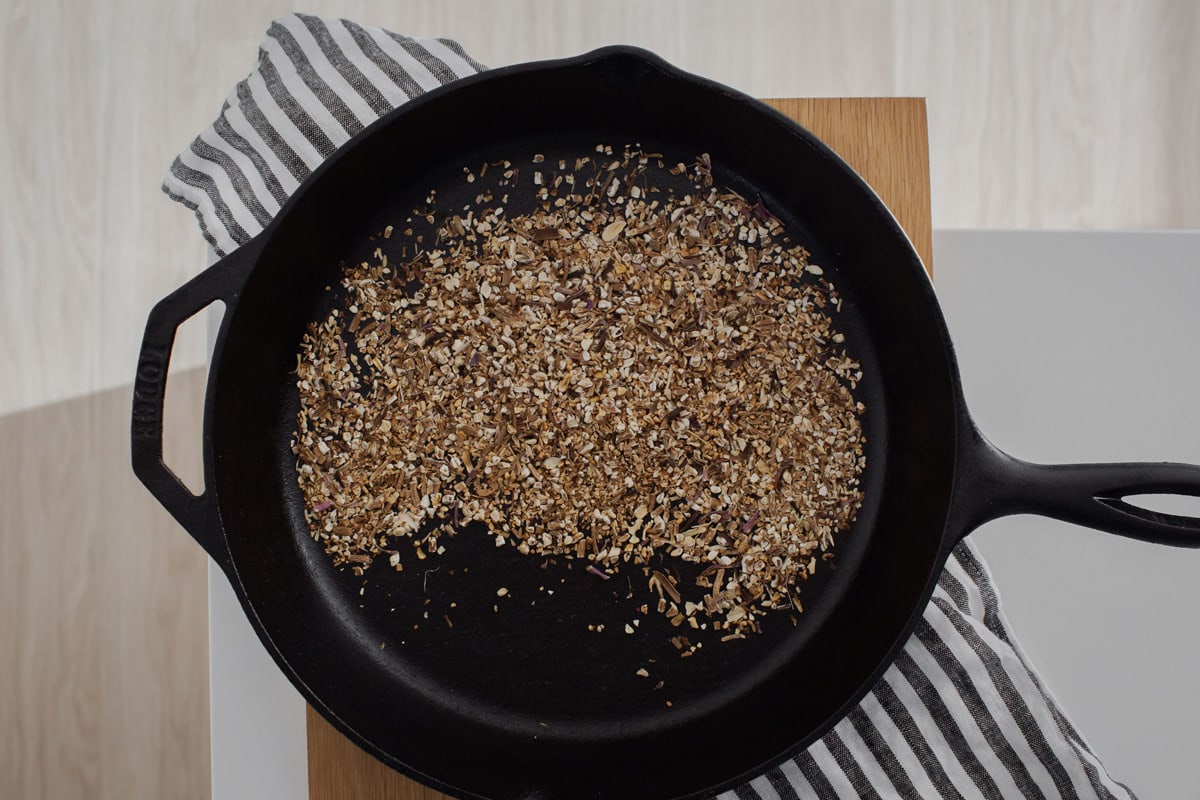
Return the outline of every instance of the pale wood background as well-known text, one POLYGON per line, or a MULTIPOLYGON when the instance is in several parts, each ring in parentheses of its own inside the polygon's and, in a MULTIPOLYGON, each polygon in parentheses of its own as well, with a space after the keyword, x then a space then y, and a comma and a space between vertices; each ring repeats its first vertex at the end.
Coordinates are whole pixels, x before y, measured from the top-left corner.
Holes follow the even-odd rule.
MULTIPOLYGON (((934 227, 1192 228, 1200 224, 1200 4, 1190 0, 1020 0, 996 2, 949 0, 827 0, 800 2, 522 0, 429 0, 336 2, 309 0, 303 10, 345 16, 412 34, 451 36, 489 65, 571 54, 618 41, 646 46, 679 65, 761 97, 916 96, 928 97, 934 227)), ((194 271, 205 253, 188 214, 159 195, 158 186, 172 156, 214 117, 231 86, 249 70, 269 20, 294 8, 285 0, 0 0, 4 125, 0 167, 0 342, 0 414, 126 383, 145 308, 194 271)), ((184 363, 199 364, 203 348, 198 340, 183 344, 184 363)))
MULTIPOLYGON (((201 267, 206 249, 189 214, 159 194, 158 184, 173 155, 213 118, 230 87, 248 71, 270 19, 293 9, 281 0, 0 0, 0 416, 0 679, 0 797, 200 797, 208 794, 202 556, 129 477, 124 411, 139 334, 149 305, 201 267)), ((302 10, 344 16, 411 34, 455 37, 476 57, 491 65, 574 53, 616 41, 644 45, 680 65, 760 96, 927 96, 934 227, 1200 228, 1200 4, 1187 0, 1019 0, 987 3, 956 0, 811 0, 807 2, 642 1, 308 0, 302 10)), ((195 400, 179 404, 178 453, 195 442, 195 400)), ((204 337, 195 332, 180 343, 180 366, 201 363, 204 337)), ((172 380, 175 390, 197 384, 192 374, 172 380)))
MULTIPOLYGON (((187 536, 151 501, 128 467, 129 391, 121 388, 0 418, 0 521, 0 799, 158 800, 208 796, 207 593, 205 562, 187 536)), ((199 370, 173 376, 171 414, 184 418, 199 415, 199 370)), ((176 430, 171 450, 181 454, 194 441, 191 430, 176 430)), ((188 479, 198 477, 193 469, 182 470, 188 479)))

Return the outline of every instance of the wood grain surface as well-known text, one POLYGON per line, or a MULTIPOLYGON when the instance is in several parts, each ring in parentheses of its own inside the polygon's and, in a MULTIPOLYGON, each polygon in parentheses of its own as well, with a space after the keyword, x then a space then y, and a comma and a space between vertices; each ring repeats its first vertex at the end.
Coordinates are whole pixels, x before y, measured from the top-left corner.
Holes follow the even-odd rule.
MULTIPOLYGON (((130 388, 125 387, 0 418, 0 507, 0 798, 92 798, 96 800, 198 800, 209 797, 209 767, 206 555, 135 479, 129 464, 130 388)), ((167 418, 184 423, 168 427, 170 462, 186 480, 196 481, 203 372, 196 370, 170 376, 167 418)))
POLYGON ((837 152, 871 186, 897 218, 928 270, 932 271, 932 231, 929 146, 925 98, 783 98, 764 101, 798 122, 837 152))
MULTIPOLYGON (((928 143, 924 100, 919 98, 835 98, 827 99, 778 99, 766 101, 810 130, 848 162, 868 182, 901 223, 928 269, 932 263, 928 143)), ((385 766, 349 741, 309 706, 307 710, 309 800, 449 800, 445 796, 385 766)))
MULTIPOLYGON (((934 225, 941 228, 1200 228, 1200 4, 1191 0, 1018 0, 992 3, 951 0, 765 0, 748 4, 718 0, 505 0, 405 0, 307 0, 302 10, 385 27, 410 35, 454 37, 478 60, 492 66, 577 54, 601 45, 627 42, 653 50, 673 63, 756 96, 919 96, 928 98, 934 225)), ((214 118, 234 84, 246 75, 272 18, 296 10, 292 0, 93 0, 5 0, 0 3, 0 93, 6 110, 0 151, 0 331, 0 374, 22 379, 0 381, 0 415, 127 383, 146 308, 203 266, 206 249, 191 214, 157 190, 171 159, 214 118)), ((202 342, 182 350, 179 363, 197 365, 204 359, 202 342)))

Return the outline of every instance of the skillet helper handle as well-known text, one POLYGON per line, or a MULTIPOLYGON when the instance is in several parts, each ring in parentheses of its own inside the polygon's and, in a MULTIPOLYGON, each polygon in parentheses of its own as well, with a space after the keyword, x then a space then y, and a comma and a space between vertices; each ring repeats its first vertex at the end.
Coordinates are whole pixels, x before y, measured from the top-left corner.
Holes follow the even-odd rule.
POLYGON ((1200 497, 1200 465, 1160 462, 1041 465, 1016 459, 996 449, 980 437, 975 442, 977 449, 966 493, 973 497, 963 504, 968 510, 963 527, 963 534, 991 519, 1012 514, 1037 514, 1152 543, 1183 547, 1200 548, 1200 518, 1153 511, 1125 501, 1131 496, 1160 494, 1200 497))
POLYGON ((258 249, 252 243, 240 248, 195 277, 158 302, 149 314, 138 358, 131 415, 131 455, 134 472, 155 497, 223 569, 227 572, 228 556, 213 489, 207 485, 202 495, 193 494, 163 461, 163 416, 168 368, 178 327, 216 300, 225 301, 229 313, 240 291, 249 267, 253 264, 258 249))

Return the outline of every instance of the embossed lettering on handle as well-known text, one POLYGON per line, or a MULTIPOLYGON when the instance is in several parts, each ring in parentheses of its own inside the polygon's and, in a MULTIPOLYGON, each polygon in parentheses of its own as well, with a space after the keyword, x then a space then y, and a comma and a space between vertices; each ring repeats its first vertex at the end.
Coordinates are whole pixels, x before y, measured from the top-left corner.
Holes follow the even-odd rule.
POLYGON ((134 438, 161 437, 163 425, 164 392, 170 350, 164 346, 148 344, 141 353, 136 375, 131 433, 134 438))

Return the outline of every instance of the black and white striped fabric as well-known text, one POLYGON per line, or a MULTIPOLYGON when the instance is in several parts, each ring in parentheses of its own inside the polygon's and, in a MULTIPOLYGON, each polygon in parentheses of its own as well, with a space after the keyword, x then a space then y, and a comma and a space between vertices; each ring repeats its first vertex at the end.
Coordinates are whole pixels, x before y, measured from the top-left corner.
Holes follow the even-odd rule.
POLYGON ((205 237, 220 256, 226 254, 259 233, 311 171, 353 135, 396 106, 431 89, 486 69, 449 39, 416 39, 342 20, 295 14, 274 20, 260 49, 256 68, 233 88, 216 122, 204 131, 175 159, 162 186, 167 194, 195 211, 205 237))
MULTIPOLYGON (((973 546, 963 543, 954 552, 915 634, 869 696, 825 737, 802 754, 733 791, 720 795, 720 800, 958 798, 1067 798, 1125 800, 1133 793, 1110 777, 1093 751, 1051 697, 1008 630, 991 577, 973 546)), ((485 69, 448 39, 415 39, 341 20, 294 14, 274 20, 262 45, 255 70, 235 87, 216 120, 174 161, 162 187, 167 194, 195 211, 205 237, 220 255, 226 254, 258 233, 315 166, 359 130, 395 106, 430 89, 485 69)))

